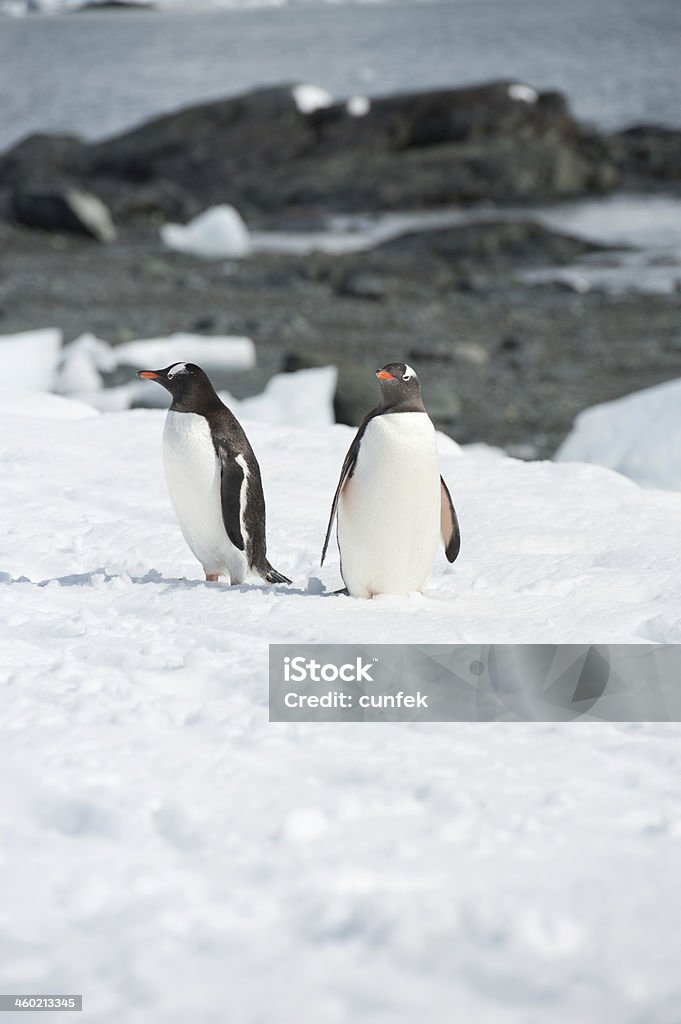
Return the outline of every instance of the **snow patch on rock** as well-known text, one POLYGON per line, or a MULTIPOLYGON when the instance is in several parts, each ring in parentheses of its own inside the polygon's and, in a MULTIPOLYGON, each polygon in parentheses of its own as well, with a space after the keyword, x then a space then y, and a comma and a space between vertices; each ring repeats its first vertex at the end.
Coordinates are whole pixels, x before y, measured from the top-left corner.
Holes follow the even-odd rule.
POLYGON ((508 87, 508 94, 511 99, 529 104, 536 103, 539 95, 536 89, 524 83, 514 83, 508 87))
POLYGON ((324 89, 316 85, 310 84, 299 84, 292 89, 292 96, 301 114, 309 114, 318 109, 323 109, 332 105, 333 101, 333 97, 324 89))
POLYGON ((354 117, 364 117, 369 113, 371 106, 370 100, 367 97, 358 95, 349 98, 346 104, 346 109, 349 114, 354 117))

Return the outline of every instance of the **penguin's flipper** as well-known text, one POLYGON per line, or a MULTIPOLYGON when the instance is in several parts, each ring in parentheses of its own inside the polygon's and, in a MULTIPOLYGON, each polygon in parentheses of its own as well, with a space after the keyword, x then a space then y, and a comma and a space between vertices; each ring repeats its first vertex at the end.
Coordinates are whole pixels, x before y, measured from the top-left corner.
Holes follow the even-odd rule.
POLYGON ((359 450, 359 442, 364 429, 361 427, 354 439, 346 455, 342 468, 338 485, 334 497, 320 561, 320 565, 323 565, 327 550, 334 521, 337 513, 338 503, 341 493, 345 484, 354 471, 359 450))
POLYGON ((221 471, 221 502, 222 516, 226 532, 234 547, 241 551, 246 550, 241 528, 241 515, 242 487, 244 479, 244 470, 226 444, 221 441, 216 444, 216 450, 220 461, 221 471))
POLYGON ((359 452, 361 439, 371 419, 379 413, 380 409, 377 407, 368 413, 360 425, 357 432, 345 457, 341 471, 339 482, 334 496, 327 530, 321 556, 320 564, 323 565, 327 550, 333 524, 337 511, 340 496, 345 485, 354 472, 359 452))
POLYGON ((440 514, 441 532, 447 558, 450 563, 454 562, 460 551, 460 531, 457 517, 448 488, 441 476, 441 510, 440 514))

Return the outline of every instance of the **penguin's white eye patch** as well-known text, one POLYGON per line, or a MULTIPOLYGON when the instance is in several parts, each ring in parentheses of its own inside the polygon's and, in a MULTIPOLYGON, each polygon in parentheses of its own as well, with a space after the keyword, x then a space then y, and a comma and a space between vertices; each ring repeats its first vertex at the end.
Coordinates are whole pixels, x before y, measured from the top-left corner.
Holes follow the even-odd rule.
POLYGON ((168 372, 168 380, 179 374, 186 372, 186 364, 182 363, 178 363, 173 366, 168 372))
POLYGON ((405 364, 405 372, 402 378, 405 382, 412 379, 416 376, 415 372, 409 365, 405 364))

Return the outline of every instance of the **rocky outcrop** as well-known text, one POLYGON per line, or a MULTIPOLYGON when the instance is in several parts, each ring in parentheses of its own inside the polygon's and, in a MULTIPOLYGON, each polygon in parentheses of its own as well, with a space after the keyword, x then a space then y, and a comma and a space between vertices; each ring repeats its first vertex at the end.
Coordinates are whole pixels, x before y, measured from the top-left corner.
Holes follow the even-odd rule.
POLYGON ((589 253, 604 251, 606 247, 585 239, 552 230, 530 220, 489 220, 471 222, 456 227, 406 233, 376 247, 374 252, 377 259, 390 258, 394 264, 404 257, 410 266, 431 258, 455 265, 463 261, 481 265, 488 269, 509 268, 519 265, 529 267, 538 265, 571 263, 589 253))
POLYGON ((116 138, 89 146, 71 137, 32 136, 0 159, 0 188, 44 179, 45 174, 69 179, 105 197, 123 219, 152 205, 163 215, 167 206, 209 206, 227 201, 253 220, 296 213, 430 207, 486 199, 498 201, 529 201, 606 191, 617 185, 618 173, 600 136, 574 120, 563 97, 505 81, 485 85, 373 99, 358 117, 356 105, 341 103, 305 114, 299 109, 290 86, 264 89, 234 98, 203 104, 159 118, 116 138))
POLYGON ((16 188, 54 185, 54 180, 85 180, 90 172, 90 147, 77 137, 69 135, 58 135, 36 134, 26 138, 0 157, 0 188, 16 188))
POLYGON ((67 187, 63 189, 35 190, 18 190, 12 195, 11 206, 12 217, 17 223, 44 230, 81 234, 107 244, 115 239, 116 233, 110 213, 106 206, 97 196, 82 190, 67 187))
POLYGON ((666 183, 681 183, 681 131, 653 125, 634 126, 611 137, 611 148, 613 157, 622 175, 636 179, 655 180, 666 183))

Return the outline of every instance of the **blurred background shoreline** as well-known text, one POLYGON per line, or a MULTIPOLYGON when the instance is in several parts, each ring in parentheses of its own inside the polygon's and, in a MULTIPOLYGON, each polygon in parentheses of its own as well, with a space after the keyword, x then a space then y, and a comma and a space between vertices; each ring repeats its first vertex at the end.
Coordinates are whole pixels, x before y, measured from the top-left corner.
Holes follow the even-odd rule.
MULTIPOLYGON (((76 10, 76 3, 8 2, 0 28, 0 149, 0 334, 56 326, 68 344, 90 332, 110 345, 185 332, 211 337, 246 336, 255 341, 256 365, 217 378, 238 399, 260 392, 279 371, 331 364, 340 369, 334 411, 341 422, 356 423, 374 399, 366 370, 399 356, 418 364, 436 425, 464 443, 484 442, 525 458, 552 457, 582 409, 681 376, 681 124, 678 55, 681 8, 671 0, 556 3, 453 0, 438 3, 326 4, 226 7, 76 10), (44 219, 41 196, 60 203, 74 185, 108 203, 114 227, 104 246, 44 219), (181 225, 226 202, 243 217, 244 252, 183 248, 181 225), (293 83, 311 83, 299 95, 293 83)), ((114 389, 126 384, 131 368, 87 370, 109 394, 87 400, 111 409, 114 389)))
POLYGON ((525 0, 511 5, 500 0, 444 0, 440 2, 291 5, 198 10, 167 4, 155 10, 110 9, 63 13, 50 17, 4 18, 0 23, 0 151, 34 131, 69 132, 95 139, 113 135, 152 117, 199 102, 222 98, 265 85, 312 80, 338 98, 359 94, 374 96, 420 89, 447 88, 499 78, 526 80, 539 90, 553 89, 566 93, 576 116, 608 131, 642 122, 680 127, 678 42, 681 31, 681 10, 674 0, 659 0, 643 5, 636 0, 573 0, 571 4, 525 0))

